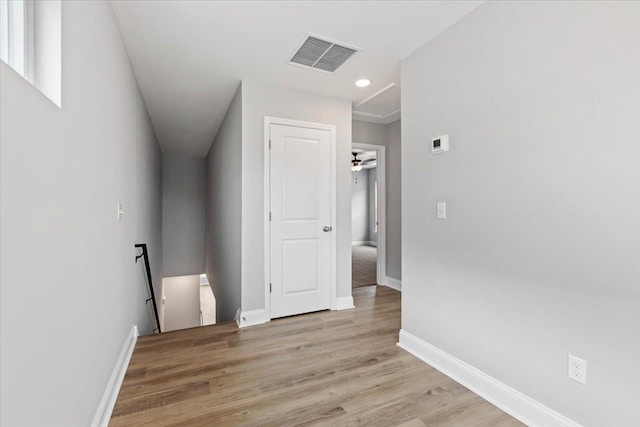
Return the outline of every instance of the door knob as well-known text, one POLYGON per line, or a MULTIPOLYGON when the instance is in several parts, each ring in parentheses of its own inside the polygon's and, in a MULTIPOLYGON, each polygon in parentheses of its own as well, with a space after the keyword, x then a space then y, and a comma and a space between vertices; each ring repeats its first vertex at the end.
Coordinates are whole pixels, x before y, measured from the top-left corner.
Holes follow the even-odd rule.
POLYGON ((332 227, 330 226, 324 226, 322 230, 325 232, 329 232, 332 231, 332 227))

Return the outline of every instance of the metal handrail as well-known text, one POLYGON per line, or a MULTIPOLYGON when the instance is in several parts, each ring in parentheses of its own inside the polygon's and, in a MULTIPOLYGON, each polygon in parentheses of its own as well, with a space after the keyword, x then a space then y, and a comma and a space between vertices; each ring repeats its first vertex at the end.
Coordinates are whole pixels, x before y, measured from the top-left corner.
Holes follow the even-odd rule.
POLYGON ((156 330, 161 334, 161 329, 159 319, 158 311, 155 297, 150 268, 148 253, 147 244, 144 243, 140 244, 135 244, 136 248, 142 248, 142 254, 136 256, 135 261, 137 264, 138 259, 142 257, 144 258, 145 265, 148 284, 151 296, 147 299, 145 303, 151 301, 153 302, 153 306, 157 328, 154 328, 154 332, 156 330))

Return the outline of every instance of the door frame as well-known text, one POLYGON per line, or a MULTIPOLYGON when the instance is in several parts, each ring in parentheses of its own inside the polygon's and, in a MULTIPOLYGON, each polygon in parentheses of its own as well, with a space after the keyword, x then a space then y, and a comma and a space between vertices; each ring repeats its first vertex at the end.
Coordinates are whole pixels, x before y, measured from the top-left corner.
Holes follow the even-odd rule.
POLYGON ((295 120, 275 117, 265 116, 263 139, 264 153, 263 157, 264 167, 264 210, 263 214, 264 222, 264 275, 265 297, 265 321, 271 321, 270 279, 271 271, 271 253, 270 216, 270 202, 271 196, 270 189, 270 125, 279 125, 311 129, 325 130, 330 132, 330 205, 331 224, 329 224, 333 229, 330 235, 330 309, 337 310, 336 296, 337 292, 336 287, 337 280, 336 275, 336 222, 337 214, 336 203, 337 199, 336 192, 336 126, 334 125, 295 120))
POLYGON ((376 171, 376 177, 378 184, 378 205, 377 209, 378 213, 377 256, 377 284, 381 286, 386 286, 386 194, 386 185, 385 181, 386 171, 386 147, 382 145, 352 142, 352 148, 356 148, 366 150, 375 150, 377 162, 376 171))

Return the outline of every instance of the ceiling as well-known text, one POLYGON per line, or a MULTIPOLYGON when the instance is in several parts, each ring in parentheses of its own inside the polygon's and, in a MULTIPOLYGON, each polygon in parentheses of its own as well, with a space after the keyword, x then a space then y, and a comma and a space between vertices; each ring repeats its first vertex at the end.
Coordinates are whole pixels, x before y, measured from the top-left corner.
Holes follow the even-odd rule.
POLYGON ((377 123, 388 124, 400 119, 401 99, 400 84, 393 82, 384 87, 378 91, 359 102, 354 103, 353 108, 353 118, 357 120, 377 123))
POLYGON ((481 4, 481 1, 200 1, 176 0, 111 0, 142 93, 163 152, 177 151, 205 157, 241 79, 251 79, 352 101, 356 112, 353 118, 384 123, 399 119, 400 91, 399 62, 481 4), (348 62, 333 74, 288 64, 289 59, 310 33, 360 49, 348 62), (356 88, 353 81, 363 77, 371 78, 372 84, 366 88, 356 88))

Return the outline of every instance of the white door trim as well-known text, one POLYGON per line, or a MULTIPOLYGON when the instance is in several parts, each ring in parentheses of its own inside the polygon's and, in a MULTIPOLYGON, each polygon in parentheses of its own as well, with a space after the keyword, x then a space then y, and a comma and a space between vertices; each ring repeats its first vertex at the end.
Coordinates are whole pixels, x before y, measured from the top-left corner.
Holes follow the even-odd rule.
POLYGON ((386 172, 386 147, 382 145, 369 144, 356 142, 352 142, 352 148, 357 148, 367 150, 375 150, 377 158, 376 174, 378 185, 378 216, 377 269, 377 284, 382 286, 386 284, 386 185, 385 180, 386 172))
POLYGON ((270 219, 269 220, 270 210, 270 128, 272 124, 313 129, 326 130, 330 132, 330 183, 331 193, 330 197, 331 227, 333 227, 330 246, 331 250, 330 261, 331 266, 330 277, 330 308, 334 310, 338 309, 336 298, 336 220, 337 216, 336 205, 336 125, 324 124, 265 116, 264 121, 264 201, 264 272, 265 296, 265 320, 270 322, 271 318, 270 279, 271 252, 270 219))

